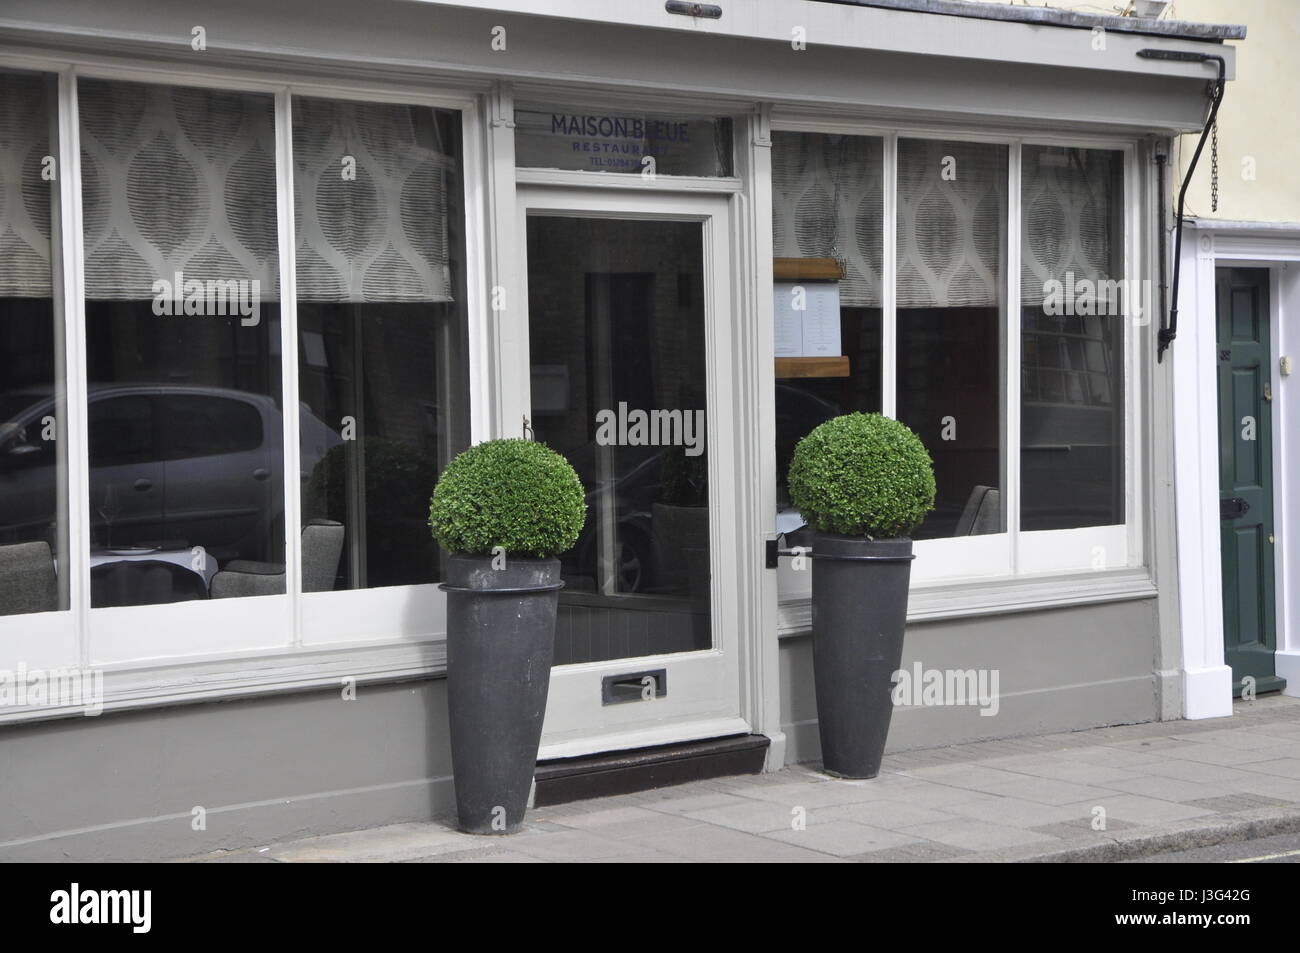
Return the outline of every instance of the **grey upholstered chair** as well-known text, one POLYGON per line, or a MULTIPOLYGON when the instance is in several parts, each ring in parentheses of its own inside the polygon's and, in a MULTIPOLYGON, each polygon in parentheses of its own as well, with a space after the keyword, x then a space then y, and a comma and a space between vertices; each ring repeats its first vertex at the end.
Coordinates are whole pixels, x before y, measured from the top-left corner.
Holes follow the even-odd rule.
POLYGON ((955 530, 954 536, 995 534, 1001 530, 1000 495, 998 488, 984 486, 976 486, 969 497, 955 530))
MULTIPOLYGON (((302 550, 303 592, 329 591, 333 589, 344 542, 345 530, 343 524, 335 521, 316 519, 305 524, 302 531, 302 550)), ((233 560, 213 577, 210 588, 210 598, 224 598, 285 593, 285 568, 283 564, 241 560, 233 560)))
POLYGON ((50 545, 43 541, 0 546, 0 616, 58 610, 58 593, 55 566, 50 545))

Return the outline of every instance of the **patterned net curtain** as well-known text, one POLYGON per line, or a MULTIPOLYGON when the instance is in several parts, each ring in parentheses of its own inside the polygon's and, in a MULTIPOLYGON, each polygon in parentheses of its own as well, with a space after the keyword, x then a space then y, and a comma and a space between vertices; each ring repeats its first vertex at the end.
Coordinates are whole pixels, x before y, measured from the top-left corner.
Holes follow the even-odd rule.
MULTIPOLYGON (((1119 319, 1111 307, 1151 303, 1126 301, 1127 288, 1114 299, 1095 284, 1122 278, 1122 152, 1026 145, 1023 156, 1022 193, 1022 276, 1021 280, 1023 396, 1029 402, 1067 406, 1117 407, 1122 381, 1118 370, 1122 347, 1119 319), (1074 298, 1082 281, 1092 282, 1095 296, 1087 313, 1048 314, 1045 306, 1049 282, 1056 282, 1057 306, 1064 295, 1074 298)), ((1061 426, 1057 420, 1043 426, 1061 426)), ((1025 427, 1034 425, 1027 416, 1025 427)))
POLYGON ((840 298, 843 306, 881 308, 883 145, 879 138, 784 132, 773 133, 773 232, 775 257, 800 258, 815 257, 840 259, 845 268, 845 278, 840 281, 840 298))
POLYGON ((898 266, 896 300, 898 308, 994 308, 1002 301, 1002 251, 1006 242, 1006 146, 937 140, 900 140, 898 150, 897 243, 898 266))
MULTIPOLYGON (((1000 301, 999 258, 1004 243, 1006 204, 1005 146, 903 139, 899 144, 897 307, 993 307, 1000 301), (945 157, 951 155, 957 175, 951 182, 941 176, 945 157)), ((835 257, 845 265, 846 277, 841 283, 841 300, 846 306, 881 307, 883 144, 877 138, 777 132, 773 137, 773 187, 774 253, 776 257, 835 257)))
POLYGON ((56 113, 50 100, 48 79, 36 74, 0 72, 0 297, 48 298, 52 295, 51 244, 51 191, 56 183, 42 179, 43 160, 50 152, 50 132, 47 119, 56 113))
MULTIPOLYGON (((87 298, 127 300, 152 298, 154 282, 182 271, 186 280, 258 279, 263 300, 278 299, 278 244, 276 203, 274 102, 271 96, 192 88, 82 80, 78 91, 83 125, 82 166, 87 298)), ((310 301, 450 301, 446 187, 455 160, 443 152, 429 108, 294 99, 296 176, 301 201, 295 209, 300 300, 310 301)))
POLYGON ((154 282, 182 272, 186 281, 253 279, 260 281, 262 300, 279 298, 275 180, 274 106, 271 95, 82 79, 78 91, 82 130, 82 183, 87 299, 132 300, 152 298, 154 282))
POLYGON ((295 190, 302 198, 295 209, 299 298, 305 301, 362 302, 450 302, 452 298, 449 269, 448 184, 457 162, 440 137, 434 110, 425 107, 294 98, 295 190))
POLYGON ((1021 296, 1024 307, 1042 306, 1048 281, 1066 282, 1068 273, 1077 281, 1118 279, 1122 269, 1116 260, 1114 240, 1115 208, 1119 195, 1116 176, 1120 166, 1115 152, 1026 145, 1023 155, 1022 178, 1022 255, 1021 296))

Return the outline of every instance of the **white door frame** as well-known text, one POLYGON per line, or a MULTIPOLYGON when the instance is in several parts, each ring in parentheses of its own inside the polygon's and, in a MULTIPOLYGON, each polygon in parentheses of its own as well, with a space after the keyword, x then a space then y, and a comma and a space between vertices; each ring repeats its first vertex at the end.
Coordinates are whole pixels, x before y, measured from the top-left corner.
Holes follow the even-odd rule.
POLYGON ((1300 696, 1300 598, 1290 592, 1300 584, 1300 527, 1292 510, 1300 508, 1300 497, 1287 497, 1288 480, 1300 483, 1300 442, 1287 434, 1300 418, 1300 382, 1280 374, 1278 359, 1285 355, 1300 363, 1300 229, 1280 229, 1258 223, 1206 222, 1184 225, 1179 332, 1171 350, 1175 374, 1174 421, 1179 590, 1184 682, 1184 718, 1193 719, 1232 715, 1232 673, 1224 662, 1217 429, 1209 424, 1218 419, 1215 280, 1217 266, 1269 268, 1273 403, 1276 608, 1277 629, 1276 673, 1289 681, 1284 694, 1300 696))
POLYGON ((709 491, 713 647, 708 650, 560 666, 553 669, 540 760, 750 732, 755 727, 742 692, 741 661, 754 653, 742 650, 741 639, 756 640, 761 634, 742 622, 757 617, 763 582, 760 563, 737 556, 751 548, 742 544, 742 496, 732 490, 757 463, 746 466, 740 448, 760 444, 740 439, 740 430, 757 425, 757 417, 736 413, 745 375, 743 339, 751 336, 736 301, 736 203, 727 195, 651 190, 520 184, 517 189, 515 244, 519 282, 509 330, 502 333, 502 367, 517 384, 502 395, 505 421, 531 417, 525 231, 529 214, 601 218, 692 221, 702 223, 706 306, 707 436, 711 474, 709 491), (602 680, 606 675, 665 668, 667 693, 657 700, 602 705, 602 680))

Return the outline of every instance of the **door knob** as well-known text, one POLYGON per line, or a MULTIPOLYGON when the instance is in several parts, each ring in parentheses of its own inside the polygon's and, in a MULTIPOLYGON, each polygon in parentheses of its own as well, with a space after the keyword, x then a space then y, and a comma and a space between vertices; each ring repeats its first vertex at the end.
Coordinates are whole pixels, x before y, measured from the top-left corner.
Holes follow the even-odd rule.
POLYGON ((133 485, 135 490, 143 492, 151 489, 153 485, 152 480, 145 478, 140 478, 135 480, 133 485))
POLYGON ((266 468, 259 468, 255 469, 252 474, 255 479, 260 480, 266 480, 270 475, 270 471, 266 468))

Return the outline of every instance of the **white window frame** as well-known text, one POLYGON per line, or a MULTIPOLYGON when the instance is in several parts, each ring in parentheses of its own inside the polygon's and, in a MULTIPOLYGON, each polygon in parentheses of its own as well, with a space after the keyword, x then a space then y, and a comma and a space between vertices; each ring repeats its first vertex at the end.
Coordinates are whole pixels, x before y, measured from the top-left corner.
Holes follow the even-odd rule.
MULTIPOLYGON (((960 125, 911 125, 787 112, 772 119, 772 132, 839 134, 881 138, 884 144, 882 274, 882 413, 896 415, 896 249, 898 140, 905 138, 1002 144, 1008 146, 1007 255, 1003 307, 1003 407, 1006 532, 981 536, 916 541, 909 619, 914 621, 1100 601, 1150 598, 1156 591, 1145 556, 1143 507, 1146 474, 1139 449, 1143 433, 1141 371, 1145 352, 1136 322, 1124 317, 1123 389, 1125 421, 1125 523, 1115 525, 1029 532, 1020 530, 1021 323, 1020 318, 1021 160, 1026 144, 1115 151, 1123 153, 1124 206, 1122 218, 1125 279, 1143 278, 1140 242, 1142 209, 1136 137, 1005 130, 996 132, 960 125)), ((795 570, 790 560, 782 560, 778 570, 779 636, 802 634, 810 629, 811 572, 795 570)), ((758 191, 756 228, 771 230, 772 224, 771 185, 758 191)), ((771 305, 760 302, 759 320, 772 324, 771 305)), ((770 269, 770 262, 759 262, 759 269, 770 269)))
MULTIPOLYGON (((282 407, 296 406, 298 385, 291 103, 294 96, 417 105, 460 112, 469 356, 470 441, 489 438, 488 394, 493 384, 487 359, 483 148, 485 123, 477 85, 429 87, 411 82, 336 81, 295 75, 272 80, 264 73, 234 69, 177 70, 166 66, 126 65, 110 57, 1 53, 0 66, 55 75, 58 83, 60 239, 51 252, 61 263, 67 399, 68 516, 71 553, 80 555, 70 576, 70 609, 0 618, 0 669, 75 668, 104 673, 104 710, 339 684, 339 680, 387 680, 427 673, 445 665, 445 597, 435 584, 301 594, 300 503, 296 480, 285 480, 286 594, 150 606, 90 609, 89 602, 89 494, 83 246, 77 81, 82 78, 209 88, 274 96, 280 270, 282 407)), ((0 722, 59 717, 81 710, 46 705, 0 708, 0 722)), ((299 472, 298 415, 286 412, 282 437, 285 474, 299 472)))

